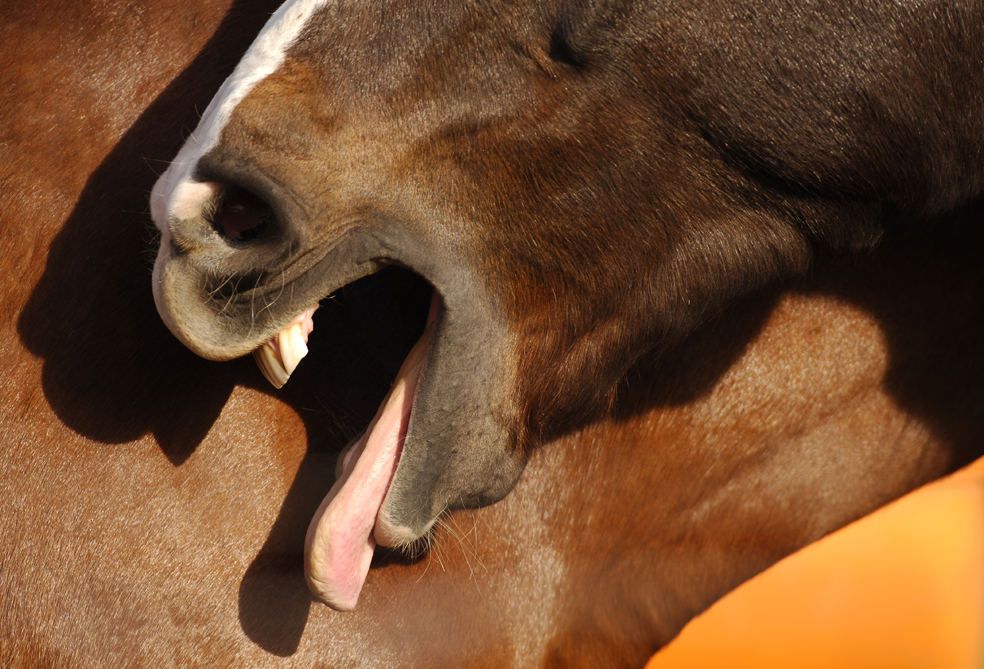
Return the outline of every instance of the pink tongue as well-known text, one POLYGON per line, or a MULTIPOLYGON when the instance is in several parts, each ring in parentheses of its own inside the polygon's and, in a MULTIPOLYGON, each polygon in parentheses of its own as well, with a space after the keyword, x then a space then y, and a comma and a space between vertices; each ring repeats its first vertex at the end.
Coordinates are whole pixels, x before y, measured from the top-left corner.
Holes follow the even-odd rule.
POLYGON ((305 548, 305 574, 309 587, 316 596, 335 609, 350 610, 355 607, 369 568, 376 543, 372 537, 377 515, 397 465, 412 407, 417 384, 433 327, 429 326, 406 358, 389 393, 365 434, 343 457, 343 471, 316 512, 308 529, 305 548))

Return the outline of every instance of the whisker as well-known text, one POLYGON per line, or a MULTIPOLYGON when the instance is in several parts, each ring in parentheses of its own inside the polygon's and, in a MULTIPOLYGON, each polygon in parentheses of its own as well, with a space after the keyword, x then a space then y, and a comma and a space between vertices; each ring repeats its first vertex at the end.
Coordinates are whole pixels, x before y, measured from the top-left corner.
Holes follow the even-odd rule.
POLYGON ((223 281, 208 293, 208 298, 214 298, 218 292, 230 282, 233 276, 227 276, 223 281))
POLYGON ((243 277, 241 276, 237 276, 236 283, 229 295, 225 303, 219 311, 220 314, 224 314, 239 290, 239 285, 243 277))

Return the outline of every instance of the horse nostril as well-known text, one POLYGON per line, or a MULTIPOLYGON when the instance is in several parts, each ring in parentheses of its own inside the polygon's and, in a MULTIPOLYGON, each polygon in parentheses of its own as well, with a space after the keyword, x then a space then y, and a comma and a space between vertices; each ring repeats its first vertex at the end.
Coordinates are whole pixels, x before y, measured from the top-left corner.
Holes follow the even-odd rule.
POLYGON ((226 186, 210 212, 205 212, 205 218, 210 221, 214 229, 226 238, 235 241, 250 241, 260 236, 270 228, 276 218, 270 206, 251 193, 241 188, 226 186))

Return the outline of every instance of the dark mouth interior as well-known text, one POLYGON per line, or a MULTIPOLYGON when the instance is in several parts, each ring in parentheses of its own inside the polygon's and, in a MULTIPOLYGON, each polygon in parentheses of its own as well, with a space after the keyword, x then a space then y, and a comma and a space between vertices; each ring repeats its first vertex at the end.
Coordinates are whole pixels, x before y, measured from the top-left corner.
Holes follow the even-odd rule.
POLYGON ((315 327, 308 340, 309 352, 283 390, 303 400, 306 411, 319 414, 311 420, 320 424, 316 429, 332 431, 325 440, 311 439, 341 449, 365 430, 389 389, 402 363, 424 329, 433 288, 426 280, 409 270, 393 266, 361 279, 340 289, 320 302, 314 317, 315 327))
MULTIPOLYGON (((314 316, 315 326, 308 340, 309 352, 282 390, 283 397, 296 406, 308 429, 309 455, 313 462, 319 462, 316 487, 319 501, 331 486, 336 470, 336 458, 342 450, 366 430, 390 389, 400 367, 424 330, 433 291, 431 284, 411 271, 393 266, 349 284, 321 302, 314 316)), ((419 560, 427 539, 402 549, 377 548, 373 564, 419 560)))

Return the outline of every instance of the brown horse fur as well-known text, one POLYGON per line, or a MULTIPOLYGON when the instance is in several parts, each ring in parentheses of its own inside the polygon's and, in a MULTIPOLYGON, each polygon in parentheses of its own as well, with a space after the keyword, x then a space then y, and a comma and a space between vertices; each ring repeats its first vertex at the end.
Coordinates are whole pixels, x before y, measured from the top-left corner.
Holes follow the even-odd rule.
MULTIPOLYGON (((431 553, 419 560, 379 559, 356 612, 341 614, 313 604, 303 582, 300 557, 304 527, 323 493, 333 454, 363 427, 417 329, 426 286, 394 272, 352 287, 323 308, 311 354, 281 397, 268 395, 250 365, 205 363, 184 350, 161 326, 146 288, 150 259, 144 202, 160 160, 172 155, 209 97, 273 7, 258 1, 204 6, 173 2, 41 5, 11 0, 0 9, 0 142, 6 153, 0 169, 0 248, 4 261, 0 385, 0 475, 5 509, 0 518, 0 666, 154 665, 449 666, 638 666, 697 613, 735 585, 798 548, 979 455, 982 407, 980 209, 938 218, 934 234, 912 234, 847 260, 822 257, 805 277, 735 299, 665 354, 634 359, 609 416, 574 425, 536 451, 514 491, 495 506, 453 514, 434 534, 431 553), (388 302, 388 317, 365 304, 388 302)), ((567 37, 555 39, 554 52, 573 65, 592 56, 590 50, 567 37)))

